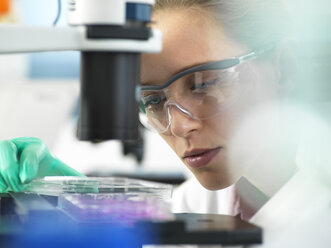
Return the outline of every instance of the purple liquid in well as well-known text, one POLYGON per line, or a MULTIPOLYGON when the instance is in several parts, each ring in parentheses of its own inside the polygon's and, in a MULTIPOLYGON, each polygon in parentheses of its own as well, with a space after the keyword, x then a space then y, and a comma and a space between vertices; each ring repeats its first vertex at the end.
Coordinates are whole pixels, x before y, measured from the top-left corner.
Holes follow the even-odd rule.
POLYGON ((126 195, 114 195, 92 194, 69 194, 67 195, 61 196, 61 208, 76 218, 81 221, 95 221, 100 222, 107 221, 112 221, 131 222, 144 219, 162 220, 170 216, 170 208, 168 208, 166 204, 159 199, 150 197, 145 199, 141 197, 138 199, 134 197, 129 197, 126 195))

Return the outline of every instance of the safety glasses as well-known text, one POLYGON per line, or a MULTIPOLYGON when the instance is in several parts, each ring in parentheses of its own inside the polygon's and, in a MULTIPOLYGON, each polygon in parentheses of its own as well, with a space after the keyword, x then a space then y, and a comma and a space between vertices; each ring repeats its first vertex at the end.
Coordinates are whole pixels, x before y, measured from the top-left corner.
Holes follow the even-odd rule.
POLYGON ((194 119, 203 120, 211 118, 219 114, 235 102, 239 95, 238 85, 240 81, 240 74, 239 65, 254 59, 275 47, 271 46, 244 55, 227 59, 195 66, 180 72, 162 85, 147 85, 139 87, 140 103, 140 112, 139 117, 142 124, 153 131, 167 135, 171 135, 169 128, 171 124, 172 115, 171 114, 174 108, 190 118, 194 119))

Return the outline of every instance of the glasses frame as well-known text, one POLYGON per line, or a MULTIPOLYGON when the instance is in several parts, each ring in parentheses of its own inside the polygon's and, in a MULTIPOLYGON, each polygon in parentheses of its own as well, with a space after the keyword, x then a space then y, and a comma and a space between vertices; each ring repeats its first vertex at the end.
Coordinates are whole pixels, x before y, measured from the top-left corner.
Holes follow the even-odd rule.
POLYGON ((169 86, 174 82, 180 78, 192 73, 205 70, 209 70, 228 69, 239 65, 246 62, 257 58, 261 55, 271 50, 276 46, 272 45, 271 46, 265 47, 261 49, 247 53, 247 54, 217 61, 207 63, 191 67, 176 74, 172 77, 165 83, 161 85, 147 85, 143 86, 139 85, 137 87, 139 94, 139 102, 140 100, 140 92, 142 91, 157 90, 161 90, 168 87, 169 86))
MULTIPOLYGON (((162 90, 166 88, 179 79, 189 74, 196 72, 207 70, 217 70, 228 69, 232 68, 249 61, 253 60, 275 48, 275 45, 272 45, 256 50, 243 55, 217 61, 210 62, 192 67, 184 70, 178 73, 171 77, 168 81, 161 85, 147 85, 143 86, 139 85, 137 86, 136 90, 137 101, 141 103, 140 95, 142 91, 153 91, 162 90)), ((154 127, 150 127, 151 130, 158 133, 164 133, 157 131, 154 127)), ((171 121, 170 119, 167 127, 164 132, 169 128, 171 121)), ((187 114, 185 109, 180 108, 181 111, 187 114)), ((189 116, 192 116, 192 114, 188 112, 189 116)), ((147 114, 144 111, 143 114, 147 114)), ((176 105, 177 109, 179 107, 176 105)))

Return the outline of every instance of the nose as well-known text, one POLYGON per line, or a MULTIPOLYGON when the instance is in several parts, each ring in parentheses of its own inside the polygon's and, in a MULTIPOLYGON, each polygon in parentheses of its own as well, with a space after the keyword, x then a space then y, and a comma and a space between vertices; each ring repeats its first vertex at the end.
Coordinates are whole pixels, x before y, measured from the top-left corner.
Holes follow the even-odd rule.
POLYGON ((196 118, 190 113, 187 110, 183 109, 176 105, 170 105, 168 110, 169 111, 171 123, 169 128, 171 132, 171 134, 177 137, 181 137, 186 138, 192 134, 193 133, 201 129, 202 127, 202 121, 196 118))

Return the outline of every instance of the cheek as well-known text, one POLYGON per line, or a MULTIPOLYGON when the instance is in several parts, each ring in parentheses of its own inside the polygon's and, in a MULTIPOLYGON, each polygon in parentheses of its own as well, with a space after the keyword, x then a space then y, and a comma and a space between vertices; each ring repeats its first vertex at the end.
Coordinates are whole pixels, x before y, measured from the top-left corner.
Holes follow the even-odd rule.
POLYGON ((262 66, 251 66, 250 71, 243 76, 242 81, 242 102, 248 104, 253 107, 272 101, 276 100, 278 97, 279 89, 278 78, 279 76, 271 64, 266 64, 262 66))
POLYGON ((213 140, 221 142, 223 144, 217 144, 220 145, 227 145, 228 140, 230 140, 234 131, 235 124, 238 120, 240 116, 240 113, 236 110, 235 110, 233 105, 226 110, 217 116, 206 121, 205 123, 205 127, 208 128, 208 132, 211 134, 208 136, 213 138, 213 140), (218 139, 215 138, 217 137, 218 139))
POLYGON ((241 93, 239 98, 230 106, 223 112, 217 116, 208 120, 204 121, 204 125, 209 131, 213 137, 217 137, 221 139, 227 143, 230 142, 237 129, 246 118, 248 114, 252 111, 258 106, 262 105, 265 103, 274 99, 276 90, 271 85, 265 86, 265 82, 259 81, 251 82, 245 82, 245 86, 240 89, 241 93))

